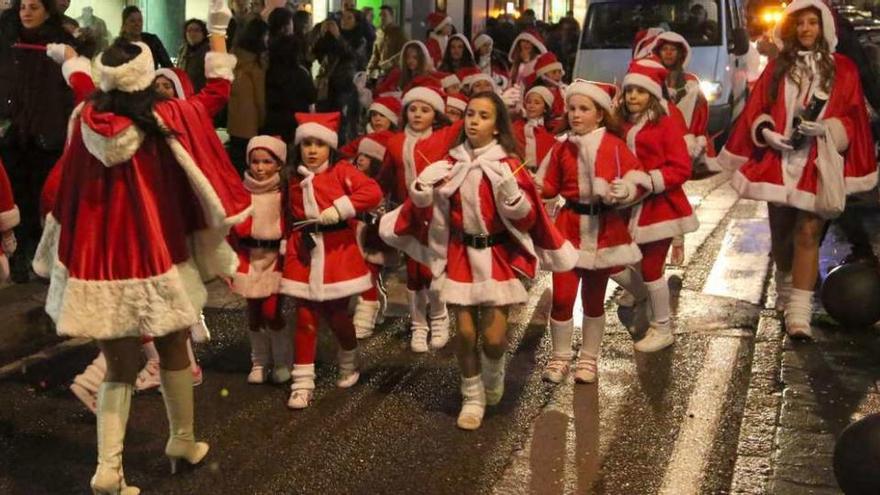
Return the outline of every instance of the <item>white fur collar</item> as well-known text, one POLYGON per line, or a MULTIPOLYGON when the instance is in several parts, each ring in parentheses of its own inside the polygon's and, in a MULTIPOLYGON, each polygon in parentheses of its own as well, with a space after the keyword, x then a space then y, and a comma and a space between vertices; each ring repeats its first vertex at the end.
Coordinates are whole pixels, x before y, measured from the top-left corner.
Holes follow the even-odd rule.
POLYGON ((245 171, 244 176, 244 187, 252 194, 261 194, 277 192, 280 188, 280 174, 277 173, 265 180, 260 181, 252 177, 249 171, 245 171))
POLYGON ((310 169, 309 167, 304 164, 299 166, 297 170, 303 177, 307 177, 323 173, 329 168, 329 161, 325 161, 322 165, 319 166, 314 169, 310 169))
POLYGON ((485 161, 499 161, 505 159, 508 155, 497 141, 494 141, 488 145, 475 150, 471 149, 468 143, 464 143, 450 150, 450 156, 458 162, 465 162, 469 163, 478 159, 485 161))
POLYGON ((137 152, 143 142, 145 135, 137 126, 132 124, 122 131, 110 137, 106 137, 96 132, 84 122, 81 125, 83 143, 88 151, 107 167, 126 162, 137 152))

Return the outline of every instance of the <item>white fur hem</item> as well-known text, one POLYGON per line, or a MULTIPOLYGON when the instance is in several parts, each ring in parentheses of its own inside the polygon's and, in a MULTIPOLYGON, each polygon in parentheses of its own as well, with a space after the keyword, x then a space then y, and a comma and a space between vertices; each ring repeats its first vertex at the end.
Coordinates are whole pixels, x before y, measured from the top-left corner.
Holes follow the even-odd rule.
POLYGON ((70 77, 75 73, 82 73, 91 78, 91 61, 87 58, 83 56, 79 56, 66 60, 62 65, 62 74, 66 83, 71 87, 70 77))
POLYGON ((234 81, 234 69, 237 63, 237 58, 233 55, 228 53, 208 52, 205 56, 205 75, 207 79, 218 78, 226 79, 231 82, 234 81))
POLYGON ((767 146, 766 142, 764 141, 763 136, 758 136, 757 133, 759 126, 765 123, 769 123, 772 129, 776 127, 772 118, 769 114, 760 114, 755 120, 752 124, 750 134, 753 142, 757 147, 762 148, 767 146))
POLYGON ((410 188, 410 197, 414 205, 420 208, 425 208, 429 206, 433 203, 433 187, 427 186, 429 187, 422 186, 417 180, 412 182, 410 188))
POLYGON ((60 238, 60 225, 51 213, 46 215, 43 232, 34 256, 32 263, 32 268, 37 275, 43 278, 49 279, 57 260, 57 251, 60 238))
POLYGON ((747 157, 741 155, 737 155, 727 150, 727 148, 722 148, 721 152, 717 156, 715 160, 719 170, 736 170, 746 163, 747 163, 748 159, 747 157))
POLYGON ((274 294, 278 293, 281 281, 281 273, 276 271, 270 271, 262 273, 236 273, 234 277, 232 291, 241 296, 248 299, 256 299, 269 297, 274 294))
POLYGON ((354 217, 356 215, 356 211, 349 197, 350 196, 342 196, 333 201, 333 204, 339 213, 342 220, 347 220, 354 217))
POLYGON ((834 142, 836 149, 839 153, 843 153, 849 146, 849 138, 841 121, 836 118, 830 118, 823 120, 834 142))
POLYGON ((495 280, 488 280, 476 283, 458 282, 444 277, 435 281, 436 285, 440 285, 441 297, 447 304, 470 306, 482 305, 487 306, 503 306, 524 303, 528 300, 528 294, 523 285, 517 278, 503 281, 495 280))
POLYGON ((634 264, 638 262, 642 259, 642 255, 641 251, 636 243, 634 242, 628 244, 598 249, 598 251, 578 251, 579 255, 576 267, 589 270, 594 270, 634 264))
POLYGON ((658 194, 665 191, 665 183, 663 175, 659 169, 656 169, 648 171, 651 181, 654 194, 658 194))
POLYGON ((359 294, 367 290, 372 287, 372 280, 370 272, 359 277, 340 282, 329 284, 323 284, 313 290, 309 283, 291 280, 286 278, 282 278, 280 286, 280 292, 286 295, 302 299, 313 301, 324 301, 344 298, 359 294))
POLYGON ((88 151, 106 167, 111 167, 118 164, 127 162, 139 149, 144 139, 145 135, 136 125, 132 124, 114 136, 106 137, 96 132, 83 121, 81 127, 83 143, 88 151))
POLYGON ((558 249, 549 250, 535 246, 536 254, 539 260, 541 269, 556 272, 565 272, 573 269, 576 265, 579 258, 578 252, 570 242, 566 240, 558 249))
POLYGON ((692 214, 688 216, 665 221, 659 222, 644 226, 636 226, 633 230, 632 236, 636 243, 643 244, 677 236, 698 230, 699 222, 695 214, 692 214))
POLYGON ((496 204, 499 212, 507 218, 514 221, 524 219, 532 210, 532 206, 529 200, 525 196, 523 193, 512 205, 500 198, 496 198, 496 204))
POLYGON ((20 222, 20 213, 18 208, 19 207, 15 206, 11 209, 6 211, 0 212, 0 232, 4 232, 9 230, 17 226, 20 222))
MULTIPOLYGON (((789 191, 784 185, 765 182, 751 182, 741 172, 737 171, 731 178, 731 185, 741 197, 761 201, 790 206, 805 211, 816 212, 816 196, 814 192, 796 189, 789 191)), ((860 177, 845 177, 846 194, 848 195, 871 190, 876 186, 879 174, 875 171, 870 174, 860 177)))

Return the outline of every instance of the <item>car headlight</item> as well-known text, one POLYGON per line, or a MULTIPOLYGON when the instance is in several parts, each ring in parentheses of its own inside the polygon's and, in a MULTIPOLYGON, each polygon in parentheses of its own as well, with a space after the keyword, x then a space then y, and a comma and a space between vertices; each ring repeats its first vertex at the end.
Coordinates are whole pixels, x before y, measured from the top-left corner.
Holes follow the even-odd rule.
POLYGON ((704 81, 700 81, 700 88, 708 102, 712 102, 720 98, 722 93, 723 87, 721 83, 716 81, 702 80, 704 81))

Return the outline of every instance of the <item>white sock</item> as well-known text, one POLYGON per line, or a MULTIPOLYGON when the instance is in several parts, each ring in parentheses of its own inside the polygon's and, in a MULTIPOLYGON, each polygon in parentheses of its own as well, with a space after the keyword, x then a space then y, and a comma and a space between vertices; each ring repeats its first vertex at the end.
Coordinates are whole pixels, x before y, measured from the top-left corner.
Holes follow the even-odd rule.
POLYGON ((648 296, 646 285, 642 277, 641 273, 630 266, 626 266, 622 272, 611 275, 611 279, 633 295, 637 301, 642 300, 648 296))
POLYGON ((428 296, 428 290, 422 289, 424 290, 413 291, 409 291, 411 325, 414 329, 418 328, 427 330, 428 326, 427 314, 428 296))
POLYGON ((653 312, 653 317, 652 322, 661 323, 665 323, 669 321, 670 311, 670 294, 667 281, 664 275, 659 279, 645 283, 650 299, 651 308, 653 312))
POLYGON ((291 374, 292 378, 291 390, 315 390, 315 385, 314 381, 315 377, 315 369, 314 364, 294 364, 291 374))
POLYGON ((439 290, 429 289, 427 291, 430 307, 430 317, 433 319, 443 318, 447 316, 447 309, 445 301, 443 301, 439 290))
POLYGON ((785 318, 787 322, 803 324, 809 326, 811 321, 812 313, 812 305, 813 291, 791 288, 790 298, 785 310, 785 318))
POLYGON ((346 350, 340 348, 338 355, 338 365, 341 373, 351 373, 357 370, 357 365, 358 349, 346 350))
POLYGON ((571 319, 562 322, 551 319, 550 324, 552 347, 552 358, 560 360, 570 360, 572 356, 572 346, 573 320, 571 319))
POLYGON ((605 314, 601 316, 595 317, 584 316, 582 323, 582 344, 581 353, 582 357, 588 357, 597 360, 600 352, 601 342, 603 337, 605 326, 605 314))

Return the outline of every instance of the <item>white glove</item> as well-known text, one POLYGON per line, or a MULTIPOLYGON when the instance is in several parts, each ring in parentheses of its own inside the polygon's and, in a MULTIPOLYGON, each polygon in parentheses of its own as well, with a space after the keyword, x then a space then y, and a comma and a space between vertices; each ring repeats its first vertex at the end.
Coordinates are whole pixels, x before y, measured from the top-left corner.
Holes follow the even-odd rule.
POLYGON ((325 225, 330 225, 339 223, 341 219, 339 212, 335 206, 330 206, 324 210, 320 213, 318 219, 318 223, 325 225))
POLYGON ((636 186, 617 177, 612 183, 610 189, 610 196, 614 201, 616 203, 629 203, 635 199, 636 191, 636 186))
POLYGON ((6 255, 10 256, 16 251, 17 245, 17 241, 14 232, 11 230, 3 232, 0 236, 2 239, 2 250, 6 255))
POLYGON ((498 183, 497 188, 497 193, 500 199, 501 199, 506 203, 511 204, 518 200, 522 194, 518 184, 514 175, 511 174, 506 176, 503 180, 498 183))
POLYGON ((691 158, 695 158, 701 155, 704 151, 705 147, 693 134, 688 134, 684 136, 686 144, 688 149, 688 153, 691 158))
POLYGON ((46 55, 58 64, 63 64, 68 58, 67 54, 68 54, 67 50, 73 51, 73 56, 77 56, 71 47, 63 43, 48 43, 46 46, 46 55))
POLYGON ((213 35, 225 36, 227 31, 228 26, 233 16, 226 0, 210 0, 210 3, 208 17, 208 32, 213 35))
POLYGON ((501 97, 507 107, 515 107, 519 104, 522 99, 522 89, 518 86, 512 86, 502 92, 501 97))
POLYGON ((768 146, 778 151, 792 151, 793 148, 788 140, 783 135, 768 128, 764 128, 762 131, 762 135, 768 146))
POLYGON ((798 128, 800 132, 804 135, 814 137, 823 136, 825 135, 826 127, 823 123, 816 121, 802 121, 798 128))
POLYGON ((433 187, 437 183, 444 179, 448 176, 451 169, 451 164, 447 161, 438 161, 427 166, 418 176, 417 180, 422 189, 433 187))

